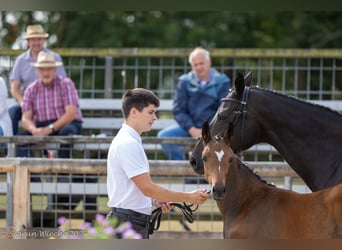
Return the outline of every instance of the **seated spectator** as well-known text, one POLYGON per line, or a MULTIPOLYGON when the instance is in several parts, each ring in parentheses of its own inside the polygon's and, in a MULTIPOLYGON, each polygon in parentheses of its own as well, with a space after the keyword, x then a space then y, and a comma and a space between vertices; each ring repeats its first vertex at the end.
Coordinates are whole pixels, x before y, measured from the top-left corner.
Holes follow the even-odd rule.
MULTIPOLYGON (((58 75, 56 68, 62 64, 62 62, 56 61, 53 53, 41 51, 38 56, 37 62, 32 64, 37 69, 38 79, 28 86, 24 93, 22 108, 22 127, 26 130, 18 134, 22 135, 43 136, 58 136, 77 135, 81 134, 82 124, 82 114, 80 109, 78 93, 73 81, 69 78, 58 75)), ((76 207, 75 200, 69 200, 69 195, 57 195, 58 207, 63 208, 76 207)), ((71 158, 70 145, 66 144, 61 144, 57 156, 60 158, 71 158)), ((17 145, 17 157, 31 157, 31 152, 27 145, 17 145)), ((59 182, 68 182, 72 180, 64 176, 58 178, 59 182)), ((73 178, 73 181, 81 182, 84 180, 78 180, 73 178)), ((82 198, 78 197, 78 200, 82 198)))
MULTIPOLYGON (((177 124, 166 128, 160 131, 157 136, 160 138, 171 137, 191 137, 196 139, 201 136, 201 128, 204 122, 212 119, 216 112, 221 102, 221 98, 226 97, 231 86, 230 78, 211 67, 211 59, 208 51, 200 47, 198 47, 191 52, 188 60, 192 68, 190 72, 179 77, 174 98, 173 107, 173 114, 177 124)), ((172 144, 164 144, 162 145, 165 156, 172 160, 185 160, 185 153, 180 145, 172 144)))
MULTIPOLYGON (((35 68, 31 64, 32 62, 36 62, 38 55, 40 51, 49 52, 53 53, 56 61, 62 61, 61 57, 60 55, 45 48, 44 49, 44 44, 49 35, 49 34, 44 31, 43 27, 39 24, 33 25, 28 25, 26 30, 25 39, 27 40, 28 50, 24 52, 17 57, 12 70, 10 77, 11 83, 11 87, 10 89, 12 97, 16 99, 17 103, 10 107, 9 108, 9 114, 12 120, 13 132, 14 135, 18 134, 19 126, 19 122, 22 116, 21 108, 23 99, 23 94, 26 88, 33 82, 38 79, 38 76, 35 68)), ((63 65, 57 66, 57 74, 61 76, 67 76, 63 65)))
MULTIPOLYGON (((62 62, 55 61, 54 55, 50 52, 41 51, 38 56, 37 62, 32 65, 37 68, 38 79, 28 86, 24 93, 22 109, 22 126, 25 131, 19 134, 23 135, 42 136, 57 135, 62 136, 80 134, 82 127, 82 116, 79 104, 79 99, 76 88, 73 82, 70 78, 60 76, 56 74, 56 68, 62 64, 62 62)), ((62 145, 58 153, 58 158, 70 158, 70 154, 69 145, 62 145)), ((24 157, 30 157, 30 151, 20 147, 17 152, 17 156, 24 157)))

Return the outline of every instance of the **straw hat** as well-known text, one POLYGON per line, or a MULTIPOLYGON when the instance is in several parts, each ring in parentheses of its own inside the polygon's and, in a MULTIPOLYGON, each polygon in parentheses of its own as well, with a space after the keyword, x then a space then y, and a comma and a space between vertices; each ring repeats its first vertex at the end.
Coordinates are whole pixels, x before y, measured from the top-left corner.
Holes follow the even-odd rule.
POLYGON ((47 33, 46 34, 43 28, 40 24, 36 24, 38 25, 28 25, 26 31, 25 39, 34 38, 46 38, 50 35, 47 33))
POLYGON ((35 63, 30 64, 35 67, 43 68, 47 68, 56 67, 63 65, 63 63, 59 61, 55 61, 55 58, 53 53, 52 52, 48 52, 41 51, 38 55, 37 62, 35 63))

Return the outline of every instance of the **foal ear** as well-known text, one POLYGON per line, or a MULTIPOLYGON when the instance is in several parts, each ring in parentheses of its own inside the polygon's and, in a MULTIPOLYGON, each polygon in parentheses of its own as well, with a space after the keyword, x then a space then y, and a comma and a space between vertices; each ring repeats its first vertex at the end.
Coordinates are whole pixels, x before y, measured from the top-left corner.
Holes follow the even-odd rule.
POLYGON ((227 144, 230 144, 231 138, 233 134, 233 124, 231 123, 229 123, 228 128, 225 130, 224 135, 224 139, 227 144))
POLYGON ((210 129, 208 121, 207 121, 203 123, 202 128, 202 137, 204 144, 206 144, 211 140, 210 129))
POLYGON ((234 82, 236 94, 239 96, 241 96, 244 90, 245 86, 245 81, 243 75, 240 73, 239 72, 234 82))
POLYGON ((250 86, 251 83, 253 78, 252 73, 252 71, 249 71, 245 76, 244 78, 245 86, 250 86))

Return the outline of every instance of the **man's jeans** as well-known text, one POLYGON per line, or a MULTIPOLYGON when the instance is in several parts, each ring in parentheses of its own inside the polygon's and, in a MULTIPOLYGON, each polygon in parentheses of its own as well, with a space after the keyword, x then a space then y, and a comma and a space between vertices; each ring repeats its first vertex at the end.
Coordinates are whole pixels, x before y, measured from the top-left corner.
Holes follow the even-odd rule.
MULTIPOLYGON (((3 143, 0 143, 0 149, 4 149, 5 150, 5 154, 7 154, 7 145, 3 143)), ((2 127, 0 127, 0 136, 3 136, 4 134, 2 127)))
MULTIPOLYGON (((174 160, 184 160, 185 158, 185 154, 184 150, 181 145, 175 144, 162 144, 162 146, 165 156, 169 158, 167 159, 174 160)), ((177 124, 168 127, 158 132, 157 137, 160 138, 181 137, 190 137, 190 136, 187 131, 182 128, 177 124)))
POLYGON ((15 104, 8 109, 9 115, 12 121, 13 133, 13 135, 17 135, 19 130, 19 123, 21 119, 22 115, 21 106, 19 104, 15 104))

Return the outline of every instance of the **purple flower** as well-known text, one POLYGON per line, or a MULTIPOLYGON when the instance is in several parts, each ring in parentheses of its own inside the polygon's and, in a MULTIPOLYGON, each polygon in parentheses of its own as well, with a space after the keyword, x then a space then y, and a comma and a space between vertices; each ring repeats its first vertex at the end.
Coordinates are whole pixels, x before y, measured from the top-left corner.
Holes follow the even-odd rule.
POLYGON ((142 239, 142 235, 138 233, 132 229, 129 229, 125 230, 122 234, 123 238, 126 239, 142 239))
POLYGON ((61 225, 58 229, 58 231, 63 233, 61 237, 63 239, 109 239, 113 238, 134 239, 142 239, 142 236, 134 230, 130 222, 121 223, 118 227, 117 222, 118 222, 117 218, 112 218, 108 219, 103 215, 97 214, 95 219, 94 224, 87 222, 82 223, 79 229, 87 233, 83 235, 66 234, 68 229, 65 228, 65 224, 68 220, 66 217, 60 217, 57 222, 61 225))
POLYGON ((104 231, 105 234, 113 236, 115 235, 115 231, 114 228, 110 227, 112 226, 108 226, 106 227, 105 227, 103 231, 104 231))
POLYGON ((88 229, 88 234, 92 236, 96 236, 97 232, 96 228, 92 227, 88 229))
POLYGON ((97 221, 100 225, 104 225, 104 226, 108 225, 108 221, 107 221, 105 216, 101 214, 96 214, 96 223, 97 221))
POLYGON ((89 222, 83 222, 80 227, 80 229, 84 230, 87 229, 91 228, 92 226, 93 225, 89 222))
POLYGON ((60 217, 60 219, 59 217, 57 221, 59 225, 62 225, 66 223, 67 222, 67 218, 65 217, 60 217))

